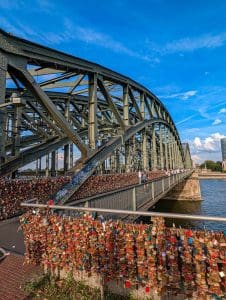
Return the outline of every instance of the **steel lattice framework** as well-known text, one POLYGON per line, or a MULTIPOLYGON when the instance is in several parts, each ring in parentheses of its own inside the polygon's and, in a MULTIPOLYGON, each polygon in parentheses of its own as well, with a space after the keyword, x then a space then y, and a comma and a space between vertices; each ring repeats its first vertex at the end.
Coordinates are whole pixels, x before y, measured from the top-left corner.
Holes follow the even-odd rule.
POLYGON ((53 172, 55 165, 55 154, 57 149, 64 147, 64 168, 66 172, 73 164, 73 144, 81 151, 81 157, 74 167, 83 168, 89 175, 96 170, 110 169, 112 171, 128 171, 142 169, 163 169, 186 168, 191 167, 190 152, 184 151, 175 125, 169 113, 160 100, 146 88, 135 81, 129 78, 102 66, 34 43, 11 35, 0 29, 0 176, 12 174, 19 168, 46 155, 46 167, 48 171, 50 156, 53 172))

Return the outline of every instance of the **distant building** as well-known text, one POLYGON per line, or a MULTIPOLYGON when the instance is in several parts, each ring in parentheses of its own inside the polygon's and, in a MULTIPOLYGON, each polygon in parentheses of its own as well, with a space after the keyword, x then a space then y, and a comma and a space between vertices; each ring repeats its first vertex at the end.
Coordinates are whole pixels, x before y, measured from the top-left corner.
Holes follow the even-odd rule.
POLYGON ((221 143, 222 159, 222 168, 225 172, 226 170, 226 138, 222 138, 224 139, 221 139, 221 143))

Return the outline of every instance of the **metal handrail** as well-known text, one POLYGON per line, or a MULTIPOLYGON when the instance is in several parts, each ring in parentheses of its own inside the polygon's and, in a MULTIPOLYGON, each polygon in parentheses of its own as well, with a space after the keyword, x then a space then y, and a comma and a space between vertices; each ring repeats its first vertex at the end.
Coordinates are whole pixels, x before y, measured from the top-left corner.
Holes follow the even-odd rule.
POLYGON ((78 199, 70 202, 70 205, 85 203, 85 202, 97 199, 104 196, 122 192, 125 191, 131 190, 134 188, 141 186, 147 185, 153 182, 159 181, 165 179, 172 178, 172 176, 177 175, 184 175, 183 178, 187 177, 193 173, 194 171, 195 170, 190 170, 185 172, 174 174, 169 175, 171 176, 164 175, 160 177, 156 178, 153 178, 147 181, 145 184, 143 183, 140 184, 138 183, 131 185, 126 186, 118 189, 114 189, 109 191, 97 194, 87 197, 78 199))
POLYGON ((80 211, 89 212, 98 212, 115 214, 128 215, 151 216, 149 217, 154 216, 168 218, 184 219, 197 220, 215 221, 218 222, 226 222, 226 218, 222 217, 213 216, 193 215, 184 214, 172 213, 152 212, 142 211, 120 210, 111 209, 97 208, 81 207, 71 206, 53 205, 39 204, 21 203, 22 208, 23 207, 42 208, 46 208, 60 210, 80 211))

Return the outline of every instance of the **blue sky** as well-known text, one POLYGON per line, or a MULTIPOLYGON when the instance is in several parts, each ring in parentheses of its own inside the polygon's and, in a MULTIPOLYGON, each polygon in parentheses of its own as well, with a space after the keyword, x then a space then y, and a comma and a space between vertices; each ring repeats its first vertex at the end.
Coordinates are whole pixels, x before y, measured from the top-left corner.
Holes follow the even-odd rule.
POLYGON ((145 0, 83 1, 51 1, 47 0, 19 1, 0 0, 0 27, 8 32, 25 38, 101 64, 128 76, 143 84, 158 96, 170 112, 178 128, 182 141, 189 141, 194 159, 200 162, 208 158, 215 160, 221 160, 219 139, 226 135, 226 125, 225 121, 226 113, 226 17, 226 1, 193 1, 145 0))

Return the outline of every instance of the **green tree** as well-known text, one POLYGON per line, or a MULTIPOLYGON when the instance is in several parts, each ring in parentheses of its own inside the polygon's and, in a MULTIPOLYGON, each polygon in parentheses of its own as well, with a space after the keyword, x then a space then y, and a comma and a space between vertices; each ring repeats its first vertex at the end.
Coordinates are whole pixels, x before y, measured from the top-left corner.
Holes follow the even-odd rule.
POLYGON ((215 162, 211 160, 207 160, 202 164, 200 166, 201 168, 205 168, 206 166, 206 168, 211 170, 214 171, 222 171, 222 165, 220 161, 215 162))

